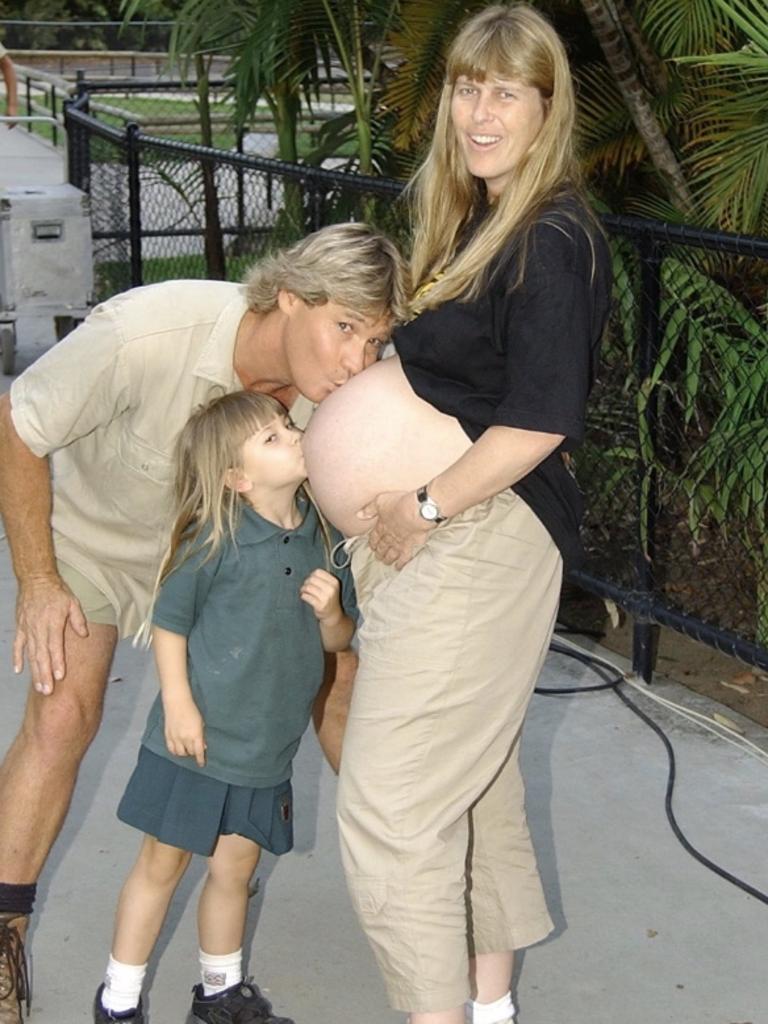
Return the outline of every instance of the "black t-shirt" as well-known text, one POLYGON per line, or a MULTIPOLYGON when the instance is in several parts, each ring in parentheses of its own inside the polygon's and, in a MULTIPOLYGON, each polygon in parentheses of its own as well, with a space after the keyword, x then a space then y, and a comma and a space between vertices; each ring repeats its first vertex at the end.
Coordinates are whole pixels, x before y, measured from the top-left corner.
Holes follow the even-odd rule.
POLYGON ((560 453, 574 449, 583 438, 586 401, 595 377, 600 341, 610 305, 611 267, 608 245, 575 197, 564 197, 542 211, 529 233, 524 280, 517 288, 518 256, 512 241, 491 268, 490 283, 479 299, 467 302, 452 300, 425 312, 396 330, 394 341, 408 379, 416 394, 444 413, 454 416, 473 442, 492 424, 565 435, 563 444, 513 487, 548 529, 561 552, 567 569, 576 566, 583 556, 579 534, 583 503, 578 487, 560 453))

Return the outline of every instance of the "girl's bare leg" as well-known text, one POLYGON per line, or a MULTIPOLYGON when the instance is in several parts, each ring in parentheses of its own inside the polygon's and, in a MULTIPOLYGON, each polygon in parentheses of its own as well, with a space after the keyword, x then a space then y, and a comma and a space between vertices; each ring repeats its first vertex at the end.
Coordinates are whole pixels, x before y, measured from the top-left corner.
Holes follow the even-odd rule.
POLYGON ((189 852, 162 843, 150 836, 145 836, 138 858, 122 889, 118 904, 112 950, 112 957, 123 964, 145 965, 156 942, 174 892, 191 859, 189 852))
POLYGON ((250 881, 259 859, 261 848, 254 842, 238 835, 220 835, 215 851, 208 863, 208 873, 198 905, 198 927, 200 948, 210 955, 226 955, 241 948, 245 929, 250 881))

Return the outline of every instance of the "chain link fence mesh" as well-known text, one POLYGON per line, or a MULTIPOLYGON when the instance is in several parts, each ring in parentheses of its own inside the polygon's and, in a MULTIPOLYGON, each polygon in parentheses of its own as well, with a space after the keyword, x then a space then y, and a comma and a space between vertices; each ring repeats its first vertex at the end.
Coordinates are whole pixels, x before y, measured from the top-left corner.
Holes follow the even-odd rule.
POLYGON ((577 475, 587 498, 585 538, 589 554, 588 571, 630 589, 651 589, 667 606, 734 633, 765 648, 768 643, 768 544, 766 534, 766 471, 768 464, 768 337, 765 302, 768 295, 768 260, 656 241, 643 269, 638 240, 614 236, 614 309, 604 345, 600 378, 591 399, 587 443, 576 455, 577 475), (644 331, 650 332, 645 353, 637 352, 644 331), (652 296, 642 291, 649 276, 653 284, 652 296))
MULTIPOLYGON (((278 171, 250 165, 248 159, 202 156, 193 146, 166 145, 144 137, 140 142, 141 252, 144 284, 179 277, 201 278, 222 276, 237 281, 267 249, 290 244, 323 224, 364 218, 403 244, 406 240, 408 217, 404 205, 396 200, 400 185, 393 183, 385 196, 361 190, 359 180, 350 175, 346 185, 342 174, 323 176, 310 170, 287 177, 278 171), (206 232, 213 240, 221 236, 223 268, 206 260, 206 232), (206 177, 215 195, 206 199, 206 177)), ((130 286, 129 204, 126 145, 113 139, 95 138, 91 143, 90 181, 98 299, 130 286)))

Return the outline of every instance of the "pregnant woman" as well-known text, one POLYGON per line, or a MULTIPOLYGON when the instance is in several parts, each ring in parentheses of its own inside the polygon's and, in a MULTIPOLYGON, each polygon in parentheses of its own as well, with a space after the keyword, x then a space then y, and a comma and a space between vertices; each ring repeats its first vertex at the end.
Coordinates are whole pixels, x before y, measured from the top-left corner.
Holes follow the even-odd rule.
POLYGON ((397 357, 375 364, 321 404, 305 437, 305 453, 316 497, 333 522, 347 534, 368 534, 353 543, 352 563, 362 612, 361 661, 345 739, 338 796, 342 851, 352 899, 383 973, 393 1006, 410 1014, 411 1024, 463 1024, 467 999, 472 1024, 511 1024, 515 1014, 510 991, 514 950, 539 941, 552 930, 526 822, 518 758, 522 722, 553 630, 563 568, 579 559, 580 496, 563 457, 582 439, 585 409, 610 296, 608 246, 580 195, 573 147, 574 93, 563 44, 547 21, 527 5, 489 7, 466 23, 451 47, 431 149, 411 189, 416 214, 413 265, 417 290, 413 319, 396 333, 397 357))

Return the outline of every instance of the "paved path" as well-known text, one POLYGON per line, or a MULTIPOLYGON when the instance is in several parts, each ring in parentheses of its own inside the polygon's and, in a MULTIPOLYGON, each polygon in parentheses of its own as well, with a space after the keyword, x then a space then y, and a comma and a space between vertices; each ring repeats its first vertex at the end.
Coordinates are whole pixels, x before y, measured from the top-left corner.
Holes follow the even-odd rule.
POLYGON ((63 148, 58 150, 37 135, 28 132, 26 128, 19 124, 11 130, 0 122, 0 188, 5 186, 62 184, 66 179, 63 148))
MULTIPOLYGON (((557 698, 535 697, 524 739, 523 760, 528 782, 529 817, 556 926, 555 936, 524 954, 516 988, 522 1024, 767 1024, 768 990, 765 979, 768 944, 768 907, 738 891, 694 862, 673 838, 663 812, 667 765, 660 741, 610 693, 557 698)), ((40 884, 40 911, 31 940, 35 989, 32 1024, 80 1024, 89 1020, 89 1004, 108 955, 115 897, 137 849, 137 835, 114 818, 115 807, 135 758, 139 738, 156 685, 148 657, 124 643, 118 648, 102 729, 85 762, 70 815, 40 884)), ((279 1008, 301 1024, 395 1024, 404 1018, 386 1008, 382 985, 351 912, 340 867, 333 816, 335 782, 311 734, 306 737, 296 763, 296 851, 282 859, 266 858, 260 869, 261 890, 252 908, 247 946, 252 970, 279 1008)), ((652 712, 674 741, 678 757, 677 815, 692 842, 717 862, 768 892, 768 768, 666 712, 652 712)), ((151 1024, 183 1022, 196 970, 194 906, 203 868, 198 862, 182 884, 149 974, 151 1024)), ((10 672, 14 584, 4 541, 0 545, 0 751, 11 741, 22 711, 25 683, 10 672)), ((551 686, 592 684, 594 679, 580 663, 551 654, 541 683, 551 686)), ((20 369, 52 342, 52 328, 44 321, 20 325, 20 369)), ((706 712, 720 707, 678 686, 661 682, 655 690, 706 712)), ((728 711, 764 749, 768 749, 768 733, 728 711)))

